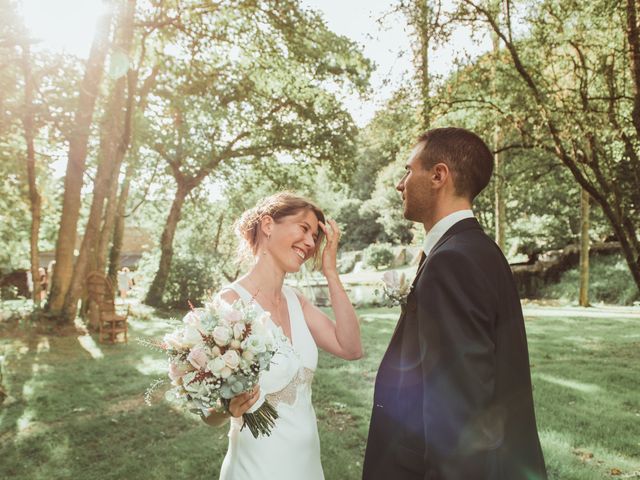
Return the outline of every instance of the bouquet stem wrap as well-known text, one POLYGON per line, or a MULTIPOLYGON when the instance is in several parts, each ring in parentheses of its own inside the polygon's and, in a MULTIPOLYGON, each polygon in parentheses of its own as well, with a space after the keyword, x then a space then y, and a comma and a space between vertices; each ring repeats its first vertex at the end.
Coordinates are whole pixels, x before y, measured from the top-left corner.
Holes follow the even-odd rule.
MULTIPOLYGON (((277 410, 265 399, 261 406, 255 411, 250 413, 248 412, 242 415, 243 423, 241 430, 248 427, 254 438, 258 438, 261 435, 269 436, 273 427, 275 426, 275 421, 278 417, 277 410)), ((228 411, 228 402, 225 402, 227 409, 228 411)))

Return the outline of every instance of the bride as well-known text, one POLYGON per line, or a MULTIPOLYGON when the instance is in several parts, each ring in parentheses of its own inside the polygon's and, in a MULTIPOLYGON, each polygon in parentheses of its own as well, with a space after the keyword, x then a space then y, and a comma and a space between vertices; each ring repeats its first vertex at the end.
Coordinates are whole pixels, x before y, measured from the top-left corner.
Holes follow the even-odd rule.
POLYGON ((233 398, 229 406, 229 414, 212 413, 205 421, 212 426, 220 425, 230 416, 229 446, 221 469, 220 480, 251 480, 262 479, 297 480, 301 478, 312 480, 324 478, 320 458, 320 447, 315 414, 311 401, 311 385, 318 358, 317 347, 346 360, 359 359, 362 355, 359 325, 355 311, 340 281, 336 266, 336 256, 340 232, 334 220, 325 220, 323 212, 308 200, 290 193, 278 193, 262 200, 256 207, 245 212, 236 223, 236 231, 245 249, 254 259, 254 264, 248 273, 222 291, 220 297, 231 304, 239 299, 271 314, 270 328, 282 330, 279 348, 268 371, 263 373, 256 389, 233 398), (286 274, 296 272, 309 259, 321 263, 322 272, 327 280, 335 322, 297 291, 283 284, 286 274), (242 415, 259 407, 266 398, 275 408, 279 416, 269 436, 254 438, 248 429, 242 429, 242 415), (324 236, 327 240, 324 249, 319 249, 324 236))

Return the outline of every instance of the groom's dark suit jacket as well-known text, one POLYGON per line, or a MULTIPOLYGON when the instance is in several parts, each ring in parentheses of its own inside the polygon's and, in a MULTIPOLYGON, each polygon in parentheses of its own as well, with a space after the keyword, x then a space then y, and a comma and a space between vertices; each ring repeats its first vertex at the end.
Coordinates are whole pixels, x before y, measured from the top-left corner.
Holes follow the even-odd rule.
POLYGON ((426 479, 431 480, 535 480, 547 478, 535 421, 526 337, 521 307, 509 265, 498 247, 484 232, 476 220, 472 218, 459 221, 445 233, 419 268, 414 285, 377 374, 372 415, 363 473, 364 480, 426 479))

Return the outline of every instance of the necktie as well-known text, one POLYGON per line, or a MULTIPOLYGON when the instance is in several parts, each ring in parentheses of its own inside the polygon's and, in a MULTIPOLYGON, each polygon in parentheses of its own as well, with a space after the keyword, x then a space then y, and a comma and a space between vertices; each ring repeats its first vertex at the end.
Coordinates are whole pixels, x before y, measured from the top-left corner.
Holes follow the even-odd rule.
POLYGON ((428 257, 422 249, 420 256, 420 258, 418 266, 418 271, 426 259, 428 257))

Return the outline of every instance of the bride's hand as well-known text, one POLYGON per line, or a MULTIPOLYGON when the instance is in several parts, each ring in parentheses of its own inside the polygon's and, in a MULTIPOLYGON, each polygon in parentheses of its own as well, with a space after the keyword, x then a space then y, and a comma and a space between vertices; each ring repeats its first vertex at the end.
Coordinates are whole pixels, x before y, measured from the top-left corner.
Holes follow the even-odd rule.
POLYGON ((319 225, 326 237, 326 243, 322 255, 322 271, 325 276, 337 273, 337 253, 338 245, 341 233, 337 224, 334 219, 327 219, 327 224, 319 221, 319 225))
POLYGON ((228 412, 234 417, 241 417, 249 409, 255 404, 259 397, 260 389, 258 385, 255 386, 253 390, 243 393, 231 399, 229 405, 228 412))

